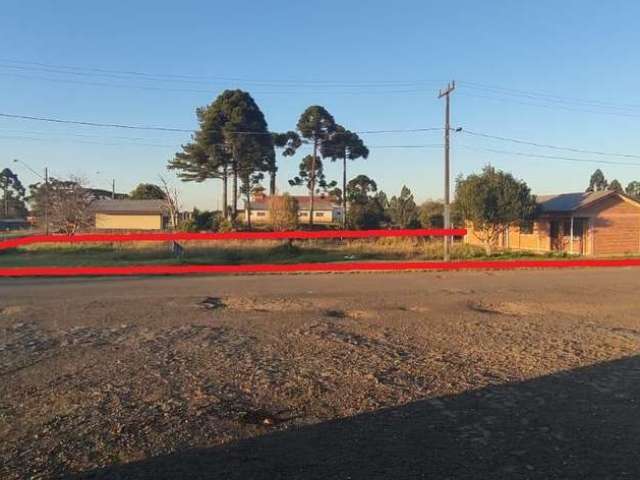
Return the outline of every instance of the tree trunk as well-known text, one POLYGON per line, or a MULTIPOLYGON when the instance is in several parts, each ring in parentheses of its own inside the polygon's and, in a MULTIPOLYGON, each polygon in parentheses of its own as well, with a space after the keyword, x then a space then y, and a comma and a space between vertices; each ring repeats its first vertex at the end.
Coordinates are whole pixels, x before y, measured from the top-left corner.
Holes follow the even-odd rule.
POLYGON ((317 137, 314 137, 313 157, 312 157, 310 185, 310 212, 309 225, 313 226, 314 205, 315 183, 315 173, 316 159, 318 143, 317 137))
POLYGON ((222 194, 223 200, 223 218, 227 220, 229 215, 228 208, 228 175, 227 170, 225 165, 222 178, 223 182, 222 194))
POLYGON ((274 196, 276 193, 276 175, 277 169, 274 168, 270 173, 270 190, 269 192, 270 196, 274 196))
POLYGON ((347 184, 347 171, 346 173, 347 166, 346 151, 343 157, 343 190, 342 194, 343 216, 343 228, 347 229, 347 190, 346 192, 347 184))
POLYGON ((234 222, 237 217, 237 212, 238 190, 238 181, 237 162, 234 161, 233 169, 232 176, 233 174, 232 183, 232 196, 233 194, 232 203, 232 219, 234 222))
POLYGON ((252 229, 251 218, 251 205, 250 207, 251 195, 250 190, 249 188, 246 194, 247 204, 245 214, 246 214, 247 222, 247 227, 249 231, 252 229))

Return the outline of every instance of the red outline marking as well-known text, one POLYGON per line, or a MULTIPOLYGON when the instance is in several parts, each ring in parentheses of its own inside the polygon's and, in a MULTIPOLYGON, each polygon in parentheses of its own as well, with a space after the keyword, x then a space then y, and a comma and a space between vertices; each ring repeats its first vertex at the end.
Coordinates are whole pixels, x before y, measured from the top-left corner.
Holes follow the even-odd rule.
POLYGON ((0 250, 8 249, 32 244, 51 243, 88 243, 99 242, 174 241, 180 241, 207 240, 211 241, 224 240, 257 240, 290 239, 294 240, 344 238, 352 239, 363 238, 396 237, 448 236, 463 236, 467 234, 467 229, 405 229, 403 230, 333 230, 311 231, 259 232, 200 233, 179 232, 115 234, 101 234, 97 233, 70 235, 39 235, 20 237, 0 242, 0 250))
POLYGON ((0 277, 38 277, 105 276, 170 275, 203 274, 280 273, 309 272, 387 271, 428 270, 504 270, 534 268, 616 267, 640 266, 640 259, 590 259, 588 260, 536 260, 496 261, 410 262, 360 262, 281 264, 217 265, 148 265, 85 267, 10 267, 0 268, 0 277))

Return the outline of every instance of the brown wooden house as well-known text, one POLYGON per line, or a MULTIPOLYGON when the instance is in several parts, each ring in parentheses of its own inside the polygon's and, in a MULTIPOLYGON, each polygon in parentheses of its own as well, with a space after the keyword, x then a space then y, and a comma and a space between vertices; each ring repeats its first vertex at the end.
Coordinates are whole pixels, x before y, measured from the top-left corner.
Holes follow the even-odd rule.
MULTIPOLYGON (((640 254, 640 202, 622 194, 613 191, 585 192, 537 196, 538 209, 534 220, 526 225, 513 225, 507 226, 494 247, 502 249, 525 250, 539 252, 563 252, 579 255, 596 255, 600 256, 613 255, 640 254)), ((483 245, 479 235, 468 223, 468 233, 465 238, 466 244, 483 245)))

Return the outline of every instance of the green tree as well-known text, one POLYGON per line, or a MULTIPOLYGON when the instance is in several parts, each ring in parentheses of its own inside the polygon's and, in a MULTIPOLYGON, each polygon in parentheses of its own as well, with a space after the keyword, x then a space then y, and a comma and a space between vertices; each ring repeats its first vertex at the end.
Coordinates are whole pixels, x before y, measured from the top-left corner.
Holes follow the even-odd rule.
POLYGON ((640 199, 640 182, 638 181, 631 181, 627 186, 625 190, 626 194, 637 199, 640 199))
POLYGON ((359 175, 348 182, 347 186, 348 208, 348 227, 355 229, 367 229, 378 228, 381 222, 385 221, 385 209, 387 202, 386 195, 382 192, 378 192, 376 182, 365 175, 359 175))
POLYGON ((500 234, 504 232, 506 227, 514 223, 521 224, 531 220, 535 212, 536 206, 535 199, 526 183, 515 178, 510 174, 496 169, 489 165, 484 168, 480 174, 471 174, 465 178, 461 176, 456 179, 456 208, 464 220, 471 223, 478 237, 485 245, 486 250, 489 255, 500 234))
POLYGON ((18 177, 10 168, 4 168, 0 173, 0 190, 2 193, 2 216, 5 218, 18 217, 22 217, 26 216, 27 212, 25 204, 25 199, 26 191, 18 177))
MULTIPOLYGON (((335 131, 330 136, 328 140, 322 146, 322 156, 330 158, 333 161, 342 160, 342 174, 342 190, 347 192, 347 160, 355 160, 359 158, 368 158, 369 151, 362 140, 357 134, 346 129, 340 125, 336 125, 335 131)), ((343 220, 343 225, 347 225, 347 205, 348 195, 342 196, 342 203, 345 214, 343 220)))
POLYGON ((305 186, 309 190, 310 198, 313 199, 314 194, 328 191, 336 186, 337 182, 335 181, 327 181, 324 171, 323 163, 320 158, 314 159, 313 155, 307 155, 301 162, 299 166, 299 171, 297 176, 289 180, 289 184, 292 186, 305 186))
POLYGON ((592 175, 590 179, 589 185, 586 191, 588 192, 601 191, 607 190, 608 183, 603 173, 600 169, 596 169, 592 175))
POLYGON ((223 203, 225 212, 228 212, 227 183, 230 175, 232 180, 232 216, 236 219, 239 188, 238 181, 242 179, 249 181, 254 173, 275 170, 275 156, 272 137, 263 114, 250 94, 241 90, 226 90, 210 105, 196 110, 200 128, 192 135, 192 142, 182 146, 182 152, 178 152, 170 162, 168 168, 178 170, 180 178, 185 181, 203 181, 210 178, 221 178, 223 183, 223 203))
POLYGON ((609 184, 607 188, 607 190, 614 191, 618 193, 624 193, 624 190, 620 182, 616 179, 613 179, 609 184))
POLYGON ((398 197, 394 196, 389 200, 389 213, 390 219, 393 224, 402 228, 415 228, 419 225, 418 216, 418 208, 414 200, 413 195, 408 187, 403 186, 400 194, 398 197))
POLYGON ((345 190, 347 192, 346 197, 349 202, 358 203, 366 202, 373 193, 377 192, 377 183, 366 175, 359 175, 349 181, 345 190))
POLYGON ((444 205, 442 202, 431 200, 427 200, 419 207, 419 216, 420 222, 423 228, 443 228, 444 224, 444 205))
POLYGON ((314 207, 314 199, 316 187, 316 173, 318 170, 315 164, 319 161, 318 155, 323 143, 327 141, 336 128, 336 124, 334 119, 330 113, 322 106, 315 105, 307 108, 301 115, 297 124, 297 128, 303 138, 309 140, 313 146, 310 165, 304 169, 309 172, 310 209, 309 224, 313 225, 314 207))
POLYGON ((164 191, 160 186, 153 184, 141 183, 129 194, 129 198, 137 200, 158 199, 162 200, 166 199, 166 195, 164 191))
MULTIPOLYGON (((294 131, 290 131, 283 133, 273 133, 272 136, 273 142, 275 147, 281 149, 283 157, 289 157, 294 155, 299 147, 302 145, 302 141, 299 135, 294 131)), ((272 170, 270 172, 270 195, 273 196, 276 192, 276 176, 278 168, 275 162, 274 162, 272 170)))

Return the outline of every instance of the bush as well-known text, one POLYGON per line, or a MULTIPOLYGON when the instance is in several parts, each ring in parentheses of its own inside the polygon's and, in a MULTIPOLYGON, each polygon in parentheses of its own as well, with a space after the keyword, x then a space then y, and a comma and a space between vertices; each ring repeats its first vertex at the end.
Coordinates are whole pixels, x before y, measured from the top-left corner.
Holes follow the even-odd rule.
POLYGON ((271 198, 269 202, 269 213, 271 225, 274 231, 282 231, 297 229, 298 223, 299 205, 297 199, 286 194, 281 196, 271 198))

